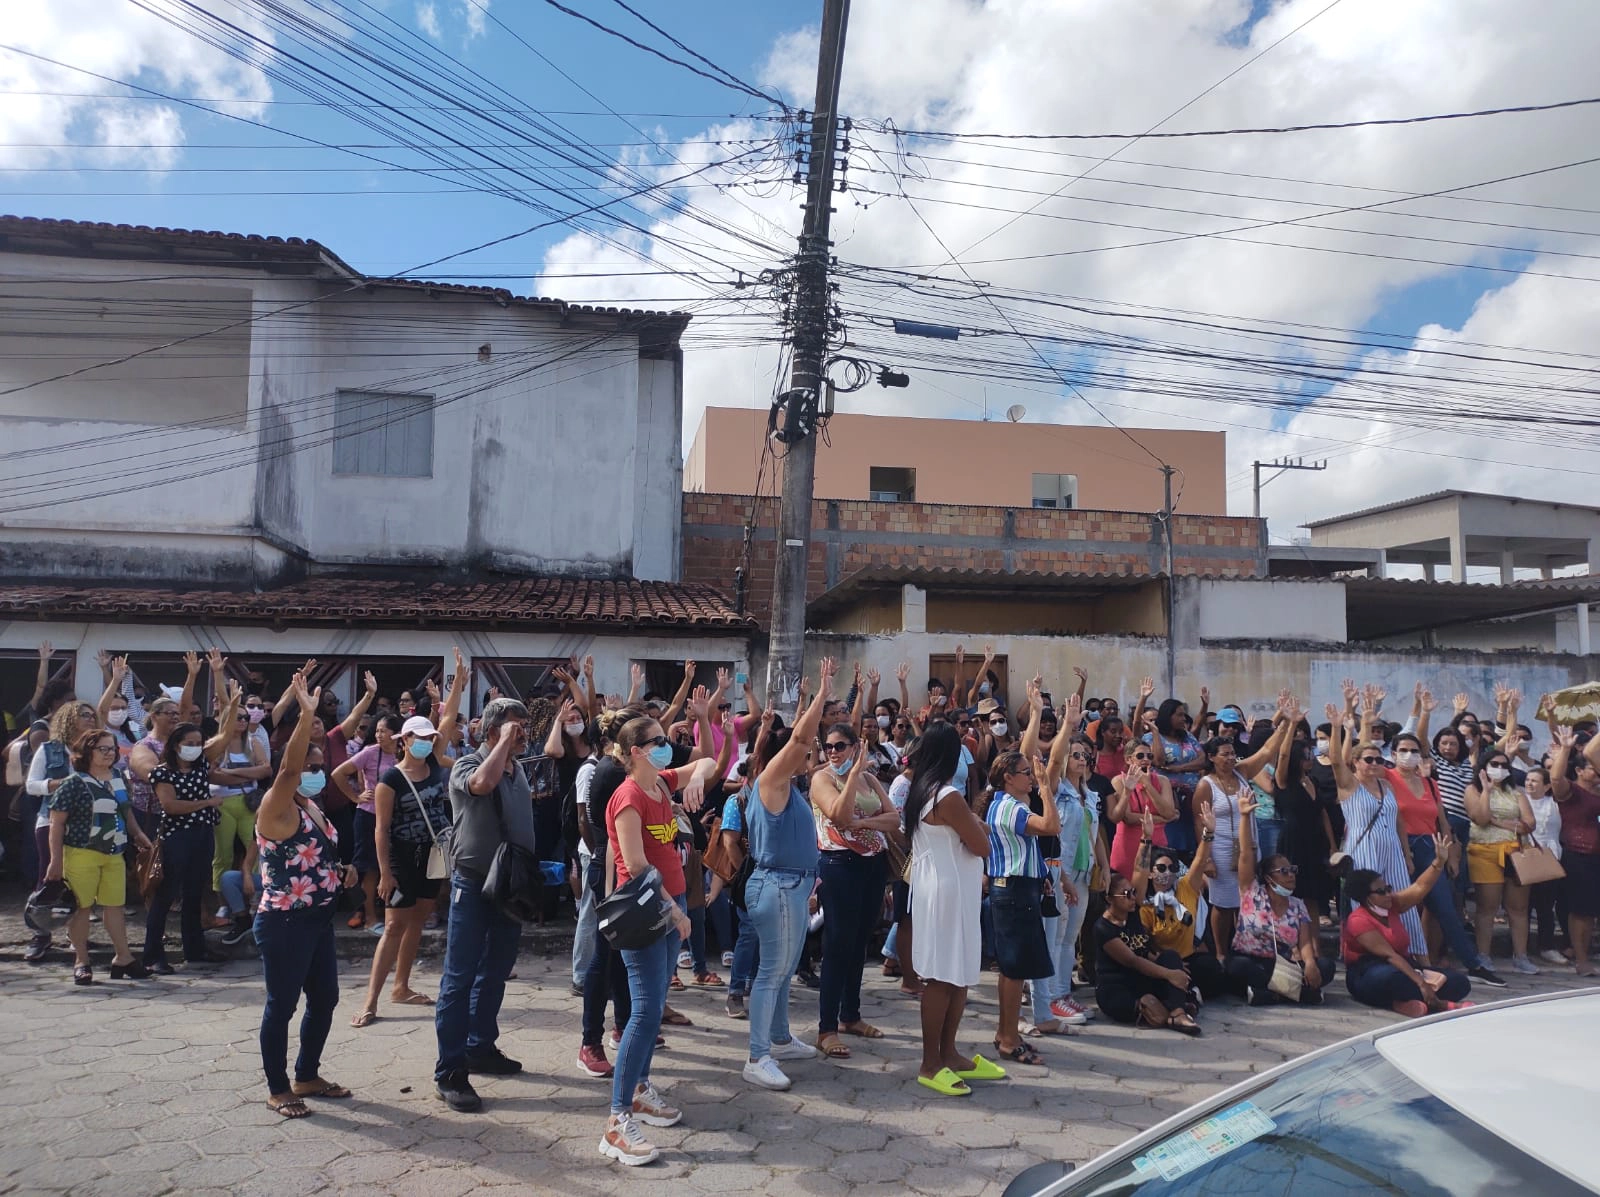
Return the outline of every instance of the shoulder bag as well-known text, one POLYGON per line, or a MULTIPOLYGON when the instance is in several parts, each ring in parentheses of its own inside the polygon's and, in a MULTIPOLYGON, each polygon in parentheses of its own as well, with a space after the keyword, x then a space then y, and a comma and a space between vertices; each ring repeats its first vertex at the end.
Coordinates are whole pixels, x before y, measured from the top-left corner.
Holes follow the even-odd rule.
POLYGON ((615 950, 640 950, 656 943, 673 927, 675 907, 662 893, 662 880, 658 870, 651 868, 611 891, 596 906, 597 928, 615 950))
POLYGON ((540 862, 534 852, 511 841, 504 813, 500 785, 497 780, 493 793, 501 840, 495 852, 482 886, 482 895, 503 914, 519 923, 534 921, 542 915, 544 879, 540 862))
POLYGON ((448 827, 435 831, 420 795, 411 779, 396 767, 396 771, 404 778, 421 813, 432 842, 427 858, 425 876, 429 880, 442 880, 451 876, 454 860, 454 828, 448 827))
POLYGON ((1524 836, 1519 836, 1519 846, 1507 856, 1508 867, 1518 885, 1529 886, 1564 878, 1566 874, 1562 865, 1549 850, 1524 836))
POLYGON ((1304 970, 1298 962, 1286 958, 1280 953, 1275 953, 1273 970, 1268 987, 1271 992, 1288 1001, 1296 1003, 1300 1002, 1305 982, 1304 970))

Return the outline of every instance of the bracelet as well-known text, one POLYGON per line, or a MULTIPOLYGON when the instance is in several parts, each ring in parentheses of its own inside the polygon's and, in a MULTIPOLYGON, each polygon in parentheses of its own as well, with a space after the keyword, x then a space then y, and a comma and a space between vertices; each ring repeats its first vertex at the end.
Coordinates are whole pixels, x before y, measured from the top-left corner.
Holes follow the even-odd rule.
POLYGON ((1212 842, 1215 838, 1215 834, 1211 832, 1206 832, 1201 835, 1202 842, 1212 842))
POLYGON ((1140 843, 1143 846, 1148 846, 1152 845, 1153 839, 1141 838, 1140 843))

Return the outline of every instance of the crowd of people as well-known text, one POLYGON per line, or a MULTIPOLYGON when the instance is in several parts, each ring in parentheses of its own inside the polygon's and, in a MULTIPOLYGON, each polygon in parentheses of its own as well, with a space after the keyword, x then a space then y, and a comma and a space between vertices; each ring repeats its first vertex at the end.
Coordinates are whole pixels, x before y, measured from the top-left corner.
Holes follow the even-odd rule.
POLYGON ((122 658, 102 657, 105 691, 94 706, 41 675, 29 723, 5 753, 39 925, 27 957, 44 962, 62 908, 75 985, 96 984, 87 946, 95 909, 113 943, 112 981, 170 973, 165 922, 177 904, 185 968, 217 963, 204 930, 259 947, 267 994, 259 1037, 271 1108, 291 1119, 350 1091, 320 1073, 339 988, 334 919, 380 934, 355 1029, 382 1018, 381 1002, 434 1008, 437 1096, 459 1112, 482 1107, 472 1077, 520 1071, 499 1045, 499 1013, 529 906, 510 892, 542 877, 574 889, 573 994, 582 997, 577 1069, 612 1088, 600 1153, 630 1166, 658 1157, 647 1131, 682 1118, 650 1075, 663 1027, 690 1022, 669 1000, 686 982, 725 991, 726 1016, 749 1023, 743 1079, 763 1089, 788 1090, 795 1061, 850 1058, 850 1041, 883 1037, 862 1015, 862 977, 883 929, 882 969, 920 1009, 919 1085, 948 1098, 1044 1062, 1043 1042, 1096 1018, 1199 1037, 1207 1001, 1319 1006, 1340 970, 1353 1000, 1411 1017, 1462 1006, 1475 986, 1555 967, 1595 975, 1589 952, 1600 903, 1600 739, 1593 726, 1548 725, 1549 751, 1535 758, 1519 692, 1497 686, 1490 720, 1457 694, 1448 722, 1420 683, 1403 722, 1386 718, 1382 689, 1348 682, 1318 723, 1287 690, 1263 719, 1199 690, 1196 710, 1144 679, 1131 699, 1087 696, 1087 675, 1059 702, 1038 676, 1008 705, 989 650, 973 661, 958 647, 955 676, 930 680, 916 702, 903 664, 892 696, 876 671, 823 660, 787 722, 741 677, 719 669, 714 687, 698 686, 692 660, 674 696, 646 693, 637 667, 626 696, 599 692, 591 658, 553 671, 550 691, 525 701, 491 692, 475 720, 460 717, 469 674, 458 651, 451 684, 386 701, 371 674, 350 711, 310 684, 311 661, 279 696, 241 690, 220 653, 187 655, 182 689, 145 694, 122 658), (980 1052, 963 1047, 966 998, 992 968, 997 974, 998 1018, 980 1052), (412 987, 421 933, 443 915, 448 928, 436 999, 412 987), (610 898, 618 891, 660 910, 650 936, 622 937, 610 898), (146 897, 143 951, 136 957, 123 914, 132 885, 146 897), (817 991, 815 1027, 790 1026, 794 980, 817 991), (303 998, 298 1057, 288 1073, 288 1024, 303 998), (1503 967, 1491 955, 1503 910, 1512 954, 1503 967), (204 667, 212 670, 209 716, 194 697, 204 667))

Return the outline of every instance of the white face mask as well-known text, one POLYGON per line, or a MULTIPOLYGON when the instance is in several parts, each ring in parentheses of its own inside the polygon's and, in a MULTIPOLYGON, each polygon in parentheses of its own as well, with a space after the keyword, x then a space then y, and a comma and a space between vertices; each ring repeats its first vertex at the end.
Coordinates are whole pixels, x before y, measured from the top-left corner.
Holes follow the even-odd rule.
POLYGON ((1417 765, 1420 761, 1420 753, 1415 750, 1400 750, 1395 754, 1397 763, 1401 766, 1417 765))
POLYGON ((1008 732, 1008 724, 1003 721, 998 721, 990 724, 991 734, 998 738, 1002 738, 1006 736, 1008 732))
POLYGON ((1485 771, 1487 777, 1492 781, 1497 783, 1502 782, 1511 775, 1508 768, 1501 766, 1489 766, 1485 771))
POLYGON ((581 735, 584 729, 584 725, 581 721, 562 725, 566 734, 575 738, 581 735))
POLYGON ((128 712, 126 708, 114 709, 108 712, 107 719, 108 725, 115 728, 120 728, 127 722, 128 716, 128 712))
POLYGON ((184 745, 179 747, 178 751, 178 755, 180 759, 186 762, 193 762, 201 756, 204 750, 203 745, 184 745))
POLYGON ((893 719, 887 715, 877 715, 876 720, 877 726, 882 730, 886 730, 890 728, 893 719))

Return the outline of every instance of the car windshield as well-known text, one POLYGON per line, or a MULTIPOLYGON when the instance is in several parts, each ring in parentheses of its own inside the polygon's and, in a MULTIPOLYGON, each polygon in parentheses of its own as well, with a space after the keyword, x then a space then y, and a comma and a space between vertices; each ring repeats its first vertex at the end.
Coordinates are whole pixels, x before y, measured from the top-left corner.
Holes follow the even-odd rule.
MULTIPOLYGON (((1394 1197, 1484 1197, 1520 1194, 1559 1197, 1593 1192, 1529 1156, 1441 1101, 1391 1064, 1367 1041, 1335 1051, 1276 1079, 1246 1097, 1217 1108, 1156 1143, 1129 1150, 1064 1189, 1064 1197, 1349 1197, 1353 1194, 1388 1194, 1394 1197)), ((1495 1084, 1493 1070, 1485 1070, 1484 1084, 1495 1084)))

